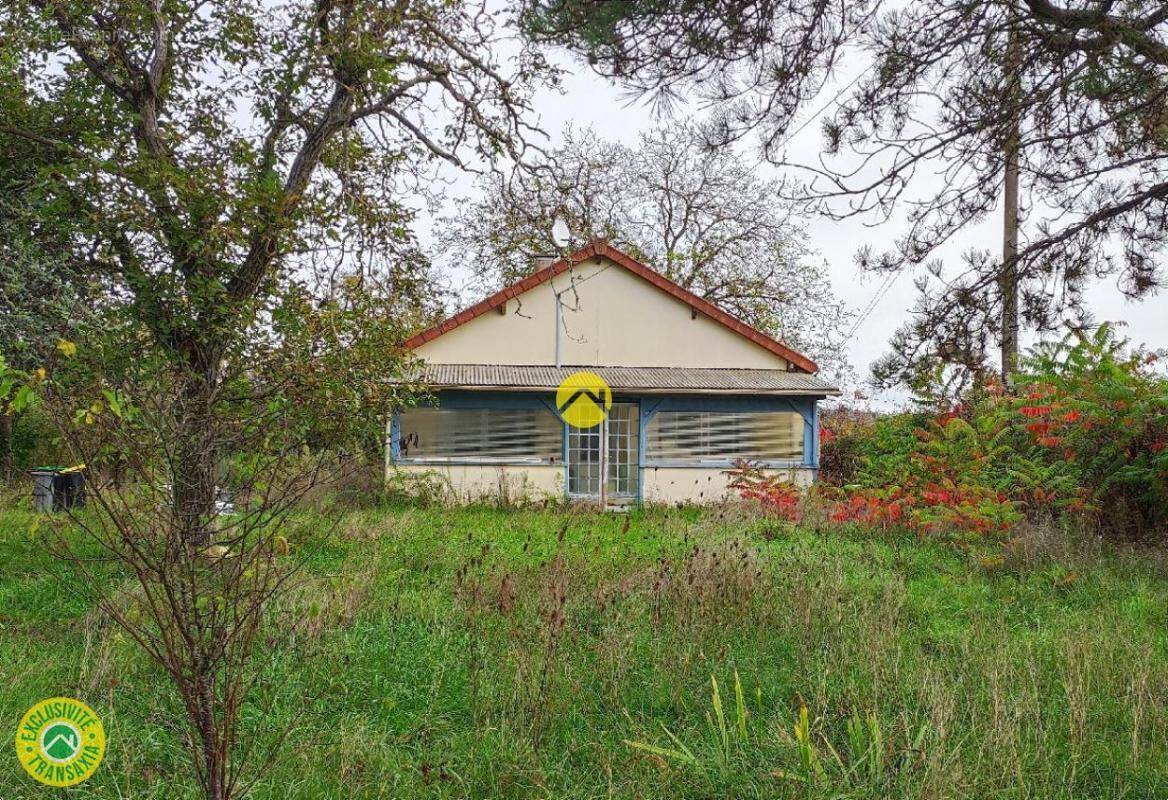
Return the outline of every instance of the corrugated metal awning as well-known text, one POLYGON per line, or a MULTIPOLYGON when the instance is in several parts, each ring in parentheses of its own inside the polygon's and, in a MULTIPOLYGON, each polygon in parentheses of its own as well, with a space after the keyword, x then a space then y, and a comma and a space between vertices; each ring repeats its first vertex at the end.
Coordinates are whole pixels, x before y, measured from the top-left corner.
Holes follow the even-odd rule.
POLYGON ((504 389, 536 391, 553 390, 568 376, 580 370, 586 370, 599 374, 614 391, 719 393, 732 394, 839 395, 839 389, 815 375, 782 370, 674 367, 547 366, 476 364, 449 364, 427 363, 425 369, 425 381, 435 387, 498 390, 504 389))

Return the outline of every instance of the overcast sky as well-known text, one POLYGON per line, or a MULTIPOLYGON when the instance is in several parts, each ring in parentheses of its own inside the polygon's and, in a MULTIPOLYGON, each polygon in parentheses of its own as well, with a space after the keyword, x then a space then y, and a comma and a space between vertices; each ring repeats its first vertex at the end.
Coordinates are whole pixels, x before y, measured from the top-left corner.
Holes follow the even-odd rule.
MULTIPOLYGON (((656 116, 644 101, 631 101, 625 92, 564 56, 555 59, 572 71, 564 78, 562 94, 545 90, 534 101, 542 128, 552 136, 551 145, 557 145, 565 125, 590 126, 602 137, 633 144, 641 131, 670 121, 656 116)), ((873 227, 858 218, 839 223, 820 218, 809 218, 804 221, 813 245, 824 258, 835 293, 860 315, 871 303, 885 281, 883 276, 861 274, 853 263, 857 247, 869 243, 877 252, 888 247, 903 231, 896 221, 873 227)), ((851 340, 849 358, 860 379, 866 381, 871 363, 885 351, 890 336, 905 320, 916 297, 912 275, 905 273, 896 278, 860 323, 851 340)), ((1095 285, 1088 299, 1097 320, 1127 322, 1123 331, 1134 343, 1156 348, 1168 348, 1168 299, 1162 294, 1134 304, 1126 300, 1111 279, 1095 285)), ((938 254, 948 263, 970 248, 1001 249, 1001 214, 967 231, 938 254)), ((790 161, 813 164, 821 150, 820 128, 815 118, 787 144, 790 161)), ((844 86, 866 66, 857 59, 856 64, 845 64, 835 80, 808 109, 795 127, 821 108, 830 113, 830 101, 840 86, 844 86)), ((895 392, 871 397, 867 402, 882 409, 905 403, 905 395, 895 392)), ((472 194, 474 185, 468 178, 452 176, 452 196, 472 194)), ((428 224, 423 219, 420 232, 424 242, 429 236, 428 224)), ((1033 335, 1022 335, 1023 348, 1034 341, 1033 335)), ((764 164, 760 168, 780 177, 774 168, 764 164)))

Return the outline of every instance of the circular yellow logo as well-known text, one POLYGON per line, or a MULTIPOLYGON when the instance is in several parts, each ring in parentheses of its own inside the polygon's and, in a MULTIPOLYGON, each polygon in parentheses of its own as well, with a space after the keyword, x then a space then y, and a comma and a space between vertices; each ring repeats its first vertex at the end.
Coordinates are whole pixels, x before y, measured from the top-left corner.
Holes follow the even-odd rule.
POLYGON ((612 404, 612 396, 610 388, 602 378, 593 372, 579 371, 568 376, 558 387, 556 397, 556 406, 563 420, 573 427, 584 429, 591 428, 601 423, 605 418, 612 404))
POLYGON ((58 697, 41 701, 28 710, 21 722, 16 735, 15 744, 19 760, 28 774, 36 780, 51 786, 64 787, 75 785, 88 779, 95 771, 103 758, 106 743, 104 729, 95 712, 83 702, 69 698, 58 697))

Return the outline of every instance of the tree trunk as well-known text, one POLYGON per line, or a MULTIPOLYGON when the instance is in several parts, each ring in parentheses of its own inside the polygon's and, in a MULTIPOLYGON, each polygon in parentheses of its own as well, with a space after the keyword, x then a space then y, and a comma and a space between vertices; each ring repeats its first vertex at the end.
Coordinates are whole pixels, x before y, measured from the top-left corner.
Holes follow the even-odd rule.
POLYGON ((211 676, 203 679, 197 689, 198 697, 198 732, 202 753, 204 790, 207 800, 228 800, 226 748, 224 748, 221 733, 216 723, 215 711, 214 680, 211 676))
POLYGON ((1019 319, 1018 273, 1017 268, 1019 202, 1018 198, 1020 121, 1017 114, 1016 104, 1018 99, 1018 72, 1021 55, 1017 36, 1012 26, 1007 46, 1007 80, 1010 84, 1010 100, 1013 115, 1003 149, 1005 158, 1003 228, 1003 265, 1000 283, 1002 302, 1001 331, 1001 365, 1003 382, 1008 387, 1012 387, 1018 361, 1019 319))
POLYGON ((210 544, 213 528, 216 486, 216 472, 221 446, 219 421, 216 417, 215 404, 221 378, 217 354, 209 352, 196 359, 190 371, 183 378, 178 389, 174 412, 175 457, 172 466, 173 494, 178 536, 192 547, 204 547, 210 544))
POLYGON ((1004 207, 1003 267, 1001 279, 1002 310, 1001 329, 1001 361, 1003 382, 1008 386, 1012 386, 1018 363, 1019 333, 1019 304, 1017 263, 1018 233, 1018 154, 1016 139, 1007 153, 1004 194, 1004 207))

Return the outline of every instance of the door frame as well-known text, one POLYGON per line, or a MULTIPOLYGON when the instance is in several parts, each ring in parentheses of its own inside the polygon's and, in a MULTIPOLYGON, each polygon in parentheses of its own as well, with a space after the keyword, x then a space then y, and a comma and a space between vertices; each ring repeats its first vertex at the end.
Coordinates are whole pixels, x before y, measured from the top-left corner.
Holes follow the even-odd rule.
MULTIPOLYGON (((598 490, 596 494, 584 494, 570 492, 571 447, 570 438, 572 427, 564 421, 563 453, 564 467, 564 492, 567 499, 582 501, 596 501, 601 509, 607 509, 609 500, 608 483, 609 449, 608 441, 609 433, 609 419, 607 415, 599 424, 599 465, 598 490)), ((628 434, 632 446, 629 450, 636 448, 636 462, 629 465, 637 471, 637 492, 627 497, 638 501, 642 495, 642 478, 643 424, 641 402, 637 397, 633 399, 614 399, 613 403, 632 406, 634 410, 633 416, 637 424, 636 435, 628 434)))

